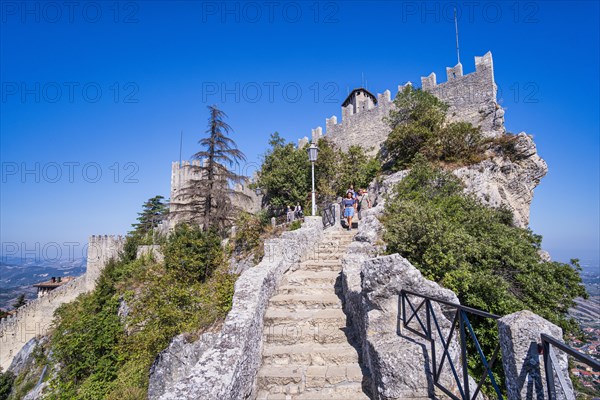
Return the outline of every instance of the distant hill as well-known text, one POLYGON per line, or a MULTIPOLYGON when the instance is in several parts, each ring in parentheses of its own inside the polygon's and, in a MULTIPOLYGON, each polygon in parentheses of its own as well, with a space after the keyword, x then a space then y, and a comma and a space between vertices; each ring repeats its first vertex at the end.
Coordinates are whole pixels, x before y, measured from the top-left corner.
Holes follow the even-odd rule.
POLYGON ((25 293, 27 299, 35 299, 37 290, 32 285, 39 282, 47 280, 53 277, 76 276, 82 275, 86 269, 86 258, 67 260, 50 261, 30 259, 24 259, 17 257, 3 257, 0 261, 0 308, 5 310, 12 309, 11 305, 14 301, 21 293, 25 293))

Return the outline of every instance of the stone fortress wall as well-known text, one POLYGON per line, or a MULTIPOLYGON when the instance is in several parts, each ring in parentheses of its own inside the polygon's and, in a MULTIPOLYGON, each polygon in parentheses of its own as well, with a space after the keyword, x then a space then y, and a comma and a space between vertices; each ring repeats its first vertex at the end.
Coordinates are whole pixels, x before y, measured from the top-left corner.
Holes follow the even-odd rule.
MULTIPOLYGON (((504 111, 496 101, 497 89, 494 79, 493 61, 491 51, 480 57, 475 57, 475 71, 464 76, 462 64, 446 68, 447 81, 438 84, 435 72, 421 79, 422 89, 431 93, 449 105, 448 116, 451 121, 465 121, 481 127, 483 133, 489 137, 498 136, 504 132, 504 111)), ((340 123, 335 115, 326 119, 326 128, 325 137, 338 147, 345 151, 352 145, 358 145, 368 150, 368 154, 375 155, 391 131, 385 119, 391 110, 395 108, 390 90, 386 90, 383 94, 377 94, 377 105, 368 97, 357 98, 356 104, 349 104, 341 109, 342 119, 340 123)), ((313 143, 323 136, 322 126, 312 130, 311 136, 313 143)), ((299 148, 308 143, 308 137, 298 141, 299 148)), ((399 85, 398 92, 402 91, 406 85, 399 85)))
POLYGON ((121 236, 107 235, 99 235, 89 237, 88 246, 86 273, 48 293, 43 297, 30 301, 12 316, 0 320, 0 366, 4 372, 9 368, 14 357, 29 340, 41 335, 45 335, 52 326, 54 311, 61 305, 75 300, 80 294, 88 292, 94 289, 98 277, 109 259, 116 257, 123 249, 125 239, 121 236))

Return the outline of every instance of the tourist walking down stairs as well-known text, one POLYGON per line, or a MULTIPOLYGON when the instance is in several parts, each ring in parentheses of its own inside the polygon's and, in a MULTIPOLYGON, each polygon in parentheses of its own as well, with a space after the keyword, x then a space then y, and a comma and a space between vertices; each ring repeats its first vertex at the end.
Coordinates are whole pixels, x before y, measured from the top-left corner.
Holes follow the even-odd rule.
POLYGON ((344 213, 343 214, 347 221, 348 228, 349 232, 352 228, 352 220, 355 213, 355 210, 357 206, 357 202, 354 197, 352 192, 348 191, 346 194, 346 198, 342 199, 342 205, 344 209, 344 213))

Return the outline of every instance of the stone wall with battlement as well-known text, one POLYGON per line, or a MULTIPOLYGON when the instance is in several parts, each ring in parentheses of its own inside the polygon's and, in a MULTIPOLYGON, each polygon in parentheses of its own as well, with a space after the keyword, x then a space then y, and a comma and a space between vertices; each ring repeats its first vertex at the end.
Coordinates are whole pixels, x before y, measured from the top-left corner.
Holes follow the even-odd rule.
MULTIPOLYGON (((431 93, 449 105, 448 116, 450 121, 465 121, 481 127, 483 134, 489 137, 497 136, 504 132, 504 111, 498 104, 496 100, 497 88, 494 79, 493 61, 491 51, 482 56, 475 58, 475 71, 464 76, 462 64, 446 68, 447 81, 438 85, 435 73, 421 79, 422 89, 431 93)), ((371 101, 363 101, 356 108, 351 104, 341 109, 342 118, 339 122, 336 116, 326 119, 325 138, 338 147, 345 151, 352 145, 358 145, 366 149, 370 155, 375 155, 391 131, 387 123, 384 119, 395 106, 390 91, 386 90, 383 94, 377 94, 378 101, 376 105, 371 101)), ((316 141, 323 136, 322 127, 311 130, 312 141, 316 141)), ((304 145, 308 142, 304 139, 299 139, 299 145, 304 145)), ((399 85, 398 92, 403 91, 404 85, 399 85)))
POLYGON ((448 116, 451 121, 465 121, 481 127, 483 133, 489 137, 497 136, 504 132, 504 111, 496 101, 497 87, 495 83, 492 54, 488 52, 483 56, 475 58, 475 71, 464 76, 462 64, 446 68, 447 82, 437 84, 435 73, 431 73, 428 77, 421 77, 422 89, 431 93, 449 105, 448 116))
POLYGON ((18 309, 15 315, 0 320, 0 367, 4 370, 8 369, 14 357, 28 341, 39 335, 45 335, 52 325, 54 311, 61 305, 72 301, 81 294, 93 290, 97 279, 109 258, 116 257, 123 250, 124 238, 120 236, 97 235, 89 237, 86 273, 48 293, 43 297, 30 301, 24 306, 18 309))

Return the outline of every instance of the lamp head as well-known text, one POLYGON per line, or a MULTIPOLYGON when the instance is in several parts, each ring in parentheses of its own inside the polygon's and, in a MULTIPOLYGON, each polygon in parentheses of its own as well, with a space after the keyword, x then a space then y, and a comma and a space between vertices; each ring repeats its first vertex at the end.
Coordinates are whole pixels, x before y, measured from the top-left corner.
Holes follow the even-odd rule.
POLYGON ((309 158, 309 159, 311 162, 315 162, 317 161, 318 153, 319 150, 316 144, 314 143, 313 142, 307 150, 309 158))

